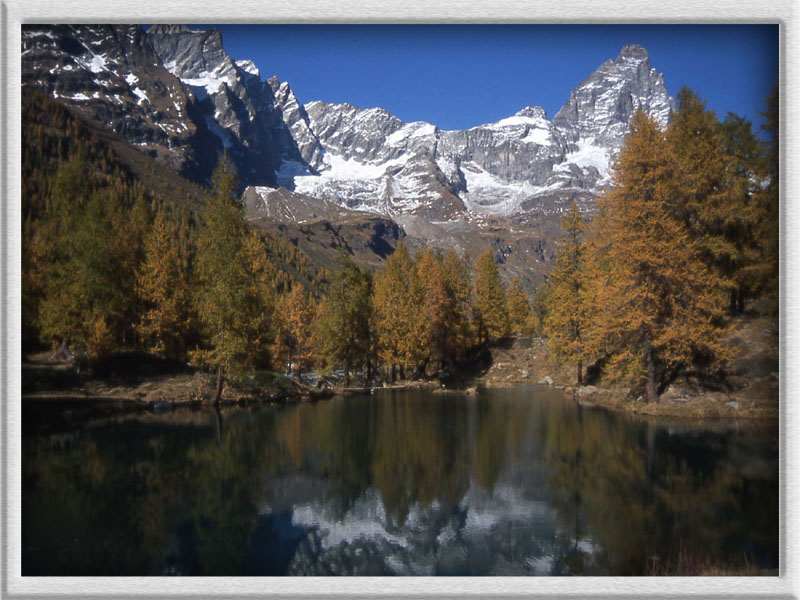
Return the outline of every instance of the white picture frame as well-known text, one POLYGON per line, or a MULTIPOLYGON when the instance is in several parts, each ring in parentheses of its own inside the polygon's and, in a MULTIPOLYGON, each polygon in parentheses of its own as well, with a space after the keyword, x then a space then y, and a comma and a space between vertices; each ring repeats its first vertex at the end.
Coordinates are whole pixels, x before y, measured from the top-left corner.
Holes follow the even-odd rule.
POLYGON ((565 5, 543 0, 448 0, 436 3, 426 0, 342 1, 330 0, 240 0, 203 4, 181 0, 166 3, 153 0, 111 3, 94 0, 14 0, 0 4, 2 23, 2 94, 0 120, 3 242, 2 351, 2 596, 10 598, 71 597, 346 597, 601 597, 796 598, 800 593, 798 575, 798 469, 798 409, 795 404, 800 378, 793 368, 798 365, 798 283, 796 230, 800 205, 797 170, 800 57, 798 51, 798 8, 793 0, 652 0, 620 3, 613 0, 594 0, 565 5), (21 24, 27 23, 154 23, 158 22, 213 23, 725 23, 780 23, 782 229, 780 373, 780 517, 780 577, 643 577, 527 578, 519 577, 439 578, 416 577, 268 578, 199 577, 195 578, 129 577, 21 577, 20 245, 20 139, 21 119, 20 72, 21 24))

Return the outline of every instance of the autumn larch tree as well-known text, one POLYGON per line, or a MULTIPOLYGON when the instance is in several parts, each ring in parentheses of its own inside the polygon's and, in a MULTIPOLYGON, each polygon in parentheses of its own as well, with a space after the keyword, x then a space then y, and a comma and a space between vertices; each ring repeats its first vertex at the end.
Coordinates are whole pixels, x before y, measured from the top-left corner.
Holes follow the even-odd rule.
POLYGON ((225 378, 229 372, 266 361, 268 357, 268 321, 271 308, 265 304, 265 294, 258 274, 265 269, 258 263, 259 257, 253 237, 255 233, 248 230, 236 194, 238 185, 234 168, 227 155, 223 155, 212 176, 213 193, 205 213, 198 237, 196 262, 197 282, 196 301, 198 315, 205 332, 205 344, 193 354, 199 362, 215 368, 217 372, 216 403, 221 399, 225 378))
POLYGON ((724 279, 728 292, 729 306, 736 310, 738 287, 735 280, 736 273, 749 261, 741 242, 746 233, 749 214, 747 202, 749 194, 738 193, 741 180, 735 173, 736 165, 731 154, 727 152, 723 132, 714 113, 705 109, 705 103, 692 91, 684 86, 677 95, 678 109, 673 115, 666 134, 668 152, 663 159, 673 161, 671 183, 670 202, 676 214, 699 244, 704 262, 724 279))
POLYGON ((465 253, 461 258, 451 249, 446 252, 442 261, 442 276, 447 293, 451 300, 451 313, 446 320, 447 336, 447 346, 445 354, 445 361, 451 366, 462 360, 467 351, 474 344, 474 333, 472 325, 472 285, 469 261, 465 253))
POLYGON ((275 314, 275 345, 274 356, 282 362, 282 367, 291 372, 296 372, 299 378, 309 364, 312 356, 311 339, 312 326, 315 313, 315 307, 308 294, 299 283, 295 283, 289 293, 283 295, 278 299, 275 314))
POLYGON ((139 270, 136 283, 137 292, 144 305, 144 311, 138 326, 138 332, 141 338, 150 349, 169 358, 179 359, 185 357, 185 342, 190 324, 190 309, 191 305, 188 275, 183 258, 180 254, 182 247, 178 239, 178 225, 170 220, 163 210, 157 213, 152 230, 145 240, 145 258, 139 270))
POLYGON ((517 336, 522 335, 531 335, 535 328, 534 321, 535 318, 531 309, 527 294, 523 288, 521 280, 518 276, 510 284, 506 292, 507 308, 512 333, 517 336))
POLYGON ((476 261, 475 269, 474 300, 473 312, 477 331, 478 343, 482 344, 506 337, 510 332, 509 320, 506 305, 505 291, 499 273, 492 249, 488 248, 476 261))
POLYGON ((331 282, 328 292, 319 305, 313 332, 314 346, 330 368, 334 368, 340 365, 344 367, 345 375, 345 384, 349 386, 351 373, 369 363, 371 346, 371 310, 372 282, 368 274, 357 267, 352 261, 346 251, 342 249, 338 257, 339 267, 331 274, 331 282))
POLYGON ((763 290, 770 304, 771 313, 777 314, 779 303, 779 194, 780 173, 779 164, 779 90, 775 84, 766 102, 766 107, 763 113, 764 123, 761 128, 767 137, 764 153, 764 174, 766 184, 756 197, 759 214, 763 215, 756 230, 756 237, 761 240, 763 273, 761 280, 763 290))
POLYGON ((658 401, 658 386, 665 376, 688 366, 700 356, 708 362, 726 359, 730 354, 722 340, 725 330, 720 325, 723 317, 721 295, 725 288, 724 281, 704 261, 706 248, 676 213, 672 204, 675 174, 669 155, 670 147, 658 125, 642 111, 637 111, 632 119, 631 129, 615 166, 614 187, 601 202, 604 215, 594 235, 604 242, 592 260, 604 264, 597 276, 597 307, 602 311, 592 322, 592 335, 611 358, 608 366, 610 374, 643 381, 648 402, 658 401))
POLYGON ((412 367, 420 355, 421 349, 422 327, 420 311, 423 298, 414 263, 405 245, 401 241, 375 279, 372 300, 379 361, 390 368, 392 382, 396 377, 396 370, 399 365, 404 376, 406 367, 412 367))
POLYGON ((726 265, 726 271, 731 280, 730 312, 742 314, 747 299, 756 295, 760 289, 765 269, 763 254, 764 240, 758 231, 768 216, 758 198, 764 176, 763 146, 753 133, 750 122, 730 111, 720 126, 726 160, 726 186, 729 192, 731 204, 736 212, 735 218, 729 219, 725 232, 735 252, 730 257, 726 265))
POLYGON ((559 361, 577 363, 577 385, 583 385, 583 364, 590 354, 590 347, 587 341, 587 330, 594 316, 594 305, 589 296, 590 290, 584 234, 586 228, 576 202, 573 201, 569 211, 562 221, 562 228, 566 234, 558 242, 554 268, 549 277, 546 314, 544 322, 544 330, 551 350, 559 361))
POLYGON ((444 368, 447 358, 447 350, 450 344, 449 321, 455 317, 455 299, 448 291, 445 282, 441 257, 428 248, 417 259, 417 275, 422 297, 422 303, 417 309, 422 339, 423 364, 420 368, 423 373, 428 362, 434 360, 440 370, 444 368))

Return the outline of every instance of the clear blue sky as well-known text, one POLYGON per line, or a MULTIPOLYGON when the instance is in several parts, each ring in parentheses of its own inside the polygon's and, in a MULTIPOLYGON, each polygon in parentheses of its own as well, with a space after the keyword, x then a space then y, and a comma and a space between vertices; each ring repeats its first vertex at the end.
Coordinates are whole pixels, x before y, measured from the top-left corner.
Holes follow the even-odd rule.
POLYGON ((575 87, 607 58, 616 58, 623 44, 640 43, 650 52, 652 66, 663 73, 669 93, 674 96, 683 84, 695 90, 722 119, 729 110, 744 116, 758 126, 765 99, 778 74, 778 25, 399 25, 191 25, 195 28, 220 28, 226 50, 234 59, 252 59, 265 79, 273 75, 289 83, 301 103, 312 101, 347 102, 365 108, 382 106, 404 121, 426 120, 444 129, 467 128, 511 115, 526 105, 543 105, 551 119, 575 87))

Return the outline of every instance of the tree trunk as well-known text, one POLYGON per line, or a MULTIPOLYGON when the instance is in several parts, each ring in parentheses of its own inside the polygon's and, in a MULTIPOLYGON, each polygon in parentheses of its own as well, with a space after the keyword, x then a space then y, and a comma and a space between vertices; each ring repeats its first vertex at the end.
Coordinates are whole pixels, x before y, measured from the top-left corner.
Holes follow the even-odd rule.
POLYGON ((345 386, 348 387, 350 386, 350 361, 348 357, 345 362, 345 386))
POLYGON ((579 387, 583 385, 582 363, 581 359, 580 361, 579 359, 577 366, 577 383, 579 387))
POLYGON ((658 397, 656 392, 655 375, 655 369, 653 355, 652 344, 647 336, 644 343, 645 357, 644 357, 647 374, 646 393, 648 403, 654 402, 658 403, 658 397))
POLYGON ((223 369, 221 365, 219 365, 217 373, 217 386, 216 395, 214 400, 214 404, 217 405, 219 404, 221 400, 224 383, 223 369))
POLYGON ((394 363, 392 363, 391 368, 391 383, 395 383, 397 374, 397 365, 394 363))

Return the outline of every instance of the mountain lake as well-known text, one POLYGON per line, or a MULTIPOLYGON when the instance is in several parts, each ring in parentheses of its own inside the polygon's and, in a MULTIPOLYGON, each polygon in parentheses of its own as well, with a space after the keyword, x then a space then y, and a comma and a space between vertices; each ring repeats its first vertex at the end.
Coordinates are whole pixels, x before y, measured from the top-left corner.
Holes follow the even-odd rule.
POLYGON ((114 417, 77 426, 24 406, 22 436, 22 575, 556 575, 777 574, 779 550, 778 426, 727 421, 708 424, 650 421, 585 405, 544 386, 481 390, 477 395, 438 394, 428 390, 395 390, 328 401, 225 411, 201 410, 114 417))

